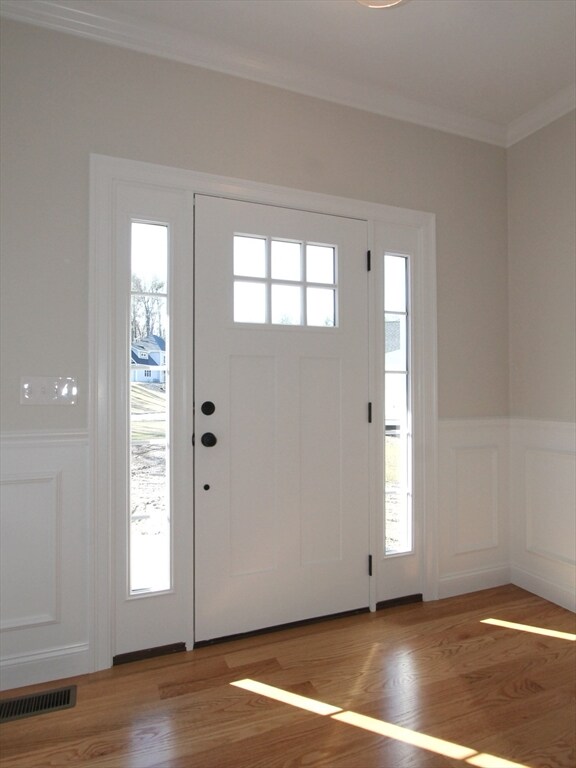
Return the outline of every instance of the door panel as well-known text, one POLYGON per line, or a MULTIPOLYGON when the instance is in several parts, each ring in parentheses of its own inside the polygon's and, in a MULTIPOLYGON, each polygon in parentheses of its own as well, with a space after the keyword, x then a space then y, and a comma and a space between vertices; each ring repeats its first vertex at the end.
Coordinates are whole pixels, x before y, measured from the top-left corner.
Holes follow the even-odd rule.
MULTIPOLYGON (((197 195, 195 252, 197 293, 195 327, 195 562, 196 594, 195 637, 198 641, 368 606, 369 487, 368 480, 368 312, 366 263, 367 225, 363 221, 197 195), (270 252, 272 243, 299 244, 304 266, 302 280, 286 280, 290 265, 267 262, 266 275, 252 283, 273 302, 264 315, 269 322, 234 323, 234 237, 240 235, 264 239, 270 252), (310 304, 313 291, 323 292, 324 307, 335 297, 335 327, 275 324, 269 321, 283 314, 273 307, 280 288, 288 288, 310 304), (306 244, 333 246, 337 276, 329 287, 306 282, 306 274, 321 275, 316 262, 307 266, 306 244), (218 440, 212 448, 202 445, 201 436, 209 430, 218 440), (207 399, 215 403, 215 413, 206 416, 199 407, 207 399), (274 270, 283 276, 275 283, 274 270)), ((318 313, 311 310, 301 316, 317 323, 318 313)))

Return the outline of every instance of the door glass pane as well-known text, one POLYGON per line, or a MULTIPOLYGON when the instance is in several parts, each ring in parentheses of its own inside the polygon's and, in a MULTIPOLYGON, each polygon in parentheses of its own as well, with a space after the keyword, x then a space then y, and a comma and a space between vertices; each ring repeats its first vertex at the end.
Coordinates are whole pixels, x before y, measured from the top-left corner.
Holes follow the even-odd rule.
POLYGON ((234 322, 319 327, 335 327, 337 323, 337 280, 336 248, 332 245, 324 245, 255 236, 234 235, 234 305, 233 312, 234 322))
POLYGON ((335 284, 335 270, 334 266, 335 258, 335 249, 331 246, 312 245, 308 244, 306 248, 306 280, 310 282, 330 284, 335 284))
POLYGON ((272 323, 286 325, 298 325, 302 324, 302 312, 301 289, 299 286, 278 285, 272 285, 272 323))
POLYGON ((331 327, 335 325, 335 291, 331 289, 315 288, 307 288, 307 325, 312 326, 316 326, 331 327))
POLYGON ((167 226, 134 222, 131 229, 131 252, 132 276, 129 381, 130 406, 129 561, 129 593, 136 594, 167 590, 171 588, 171 543, 168 445, 169 429, 168 386, 168 365, 169 343, 167 306, 168 233, 167 226))
POLYGON ((279 280, 300 281, 302 273, 301 260, 301 244, 299 243, 272 240, 271 247, 271 276, 273 280, 279 280))
POLYGON ((234 321, 248 323, 266 323, 266 285, 262 283, 243 281, 234 281, 234 321))
POLYGON ((407 371, 406 316, 399 314, 385 314, 385 369, 388 371, 407 371))
POLYGON ((234 235, 233 251, 234 263, 234 274, 237 276, 263 278, 266 276, 266 240, 263 238, 250 237, 234 235))

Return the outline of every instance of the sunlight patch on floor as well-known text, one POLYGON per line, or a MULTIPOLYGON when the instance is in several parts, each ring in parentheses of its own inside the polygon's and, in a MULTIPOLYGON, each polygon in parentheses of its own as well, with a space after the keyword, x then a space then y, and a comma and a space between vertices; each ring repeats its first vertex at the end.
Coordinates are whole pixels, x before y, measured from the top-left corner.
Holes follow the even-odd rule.
POLYGON ((480 753, 474 749, 434 737, 375 718, 349 711, 269 685, 249 679, 244 679, 230 684, 243 689, 323 716, 329 715, 331 719, 369 731, 453 759, 461 760, 477 768, 529 768, 526 765, 510 761, 488 753, 480 753))
POLYGON ((333 715, 333 719, 406 743, 450 758, 462 760, 477 754, 476 750, 433 737, 384 721, 348 711, 333 715))
POLYGON ((244 679, 230 684, 252 692, 320 715, 330 715, 342 711, 342 709, 325 703, 283 690, 279 688, 265 684, 249 679, 244 679))
POLYGON ((548 629, 519 623, 510 622, 492 618, 481 620, 481 623, 489 624, 505 628, 513 629, 521 631, 553 637, 572 641, 576 641, 576 634, 548 629))

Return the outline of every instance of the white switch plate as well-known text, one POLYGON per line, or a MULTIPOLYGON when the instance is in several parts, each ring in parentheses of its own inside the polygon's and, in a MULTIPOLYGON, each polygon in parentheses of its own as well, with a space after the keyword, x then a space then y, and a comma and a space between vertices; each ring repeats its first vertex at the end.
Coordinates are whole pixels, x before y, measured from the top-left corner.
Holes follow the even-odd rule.
POLYGON ((24 405, 75 405, 77 401, 78 390, 76 379, 71 377, 25 376, 21 377, 20 394, 20 403, 24 405))

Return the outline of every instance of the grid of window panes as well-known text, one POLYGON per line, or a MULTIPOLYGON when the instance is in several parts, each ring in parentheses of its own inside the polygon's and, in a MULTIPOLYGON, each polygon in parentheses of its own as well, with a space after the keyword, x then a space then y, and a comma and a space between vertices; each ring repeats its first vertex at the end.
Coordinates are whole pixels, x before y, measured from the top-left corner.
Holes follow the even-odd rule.
POLYGON ((169 345, 167 302, 168 264, 168 229, 165 225, 133 221, 131 228, 131 300, 129 386, 130 409, 129 558, 129 594, 136 595, 168 590, 171 586, 171 549, 169 459, 168 361, 169 345))
POLYGON ((299 326, 332 327, 337 326, 337 276, 336 251, 335 246, 244 235, 235 235, 233 245, 234 303, 234 322, 239 323, 249 323, 299 326))
POLYGON ((409 337, 409 265, 407 257, 402 255, 386 254, 384 260, 384 295, 385 361, 384 384, 385 390, 384 423, 384 550, 386 555, 406 554, 413 550, 412 518, 410 404, 409 337))

